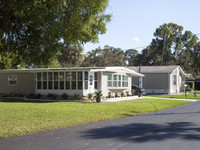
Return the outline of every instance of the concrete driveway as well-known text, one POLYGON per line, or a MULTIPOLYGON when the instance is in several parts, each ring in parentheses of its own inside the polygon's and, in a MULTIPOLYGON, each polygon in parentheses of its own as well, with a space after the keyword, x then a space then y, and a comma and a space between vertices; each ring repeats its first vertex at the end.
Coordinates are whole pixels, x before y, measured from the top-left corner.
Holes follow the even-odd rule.
POLYGON ((198 101, 193 103, 188 104, 174 108, 169 109, 144 115, 113 120, 96 123, 74 127, 61 129, 16 137, 9 138, 0 140, 0 150, 200 150, 200 102, 198 101))

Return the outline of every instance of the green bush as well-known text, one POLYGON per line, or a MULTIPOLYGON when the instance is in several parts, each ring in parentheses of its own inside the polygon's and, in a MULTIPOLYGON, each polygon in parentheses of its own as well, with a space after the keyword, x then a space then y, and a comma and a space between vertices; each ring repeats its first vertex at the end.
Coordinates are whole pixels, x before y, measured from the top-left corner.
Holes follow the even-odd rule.
POLYGON ((93 99, 93 94, 91 93, 88 94, 88 99, 91 100, 93 99))
POLYGON ((186 89, 187 91, 191 91, 194 90, 194 81, 186 81, 185 84, 187 85, 186 89))
POLYGON ((68 99, 68 94, 64 93, 60 96, 64 99, 68 99))
POLYGON ((54 94, 48 93, 47 98, 51 99, 56 100, 57 96, 58 95, 54 94))
POLYGON ((83 99, 83 95, 76 93, 74 95, 74 99, 77 100, 82 100, 83 99))

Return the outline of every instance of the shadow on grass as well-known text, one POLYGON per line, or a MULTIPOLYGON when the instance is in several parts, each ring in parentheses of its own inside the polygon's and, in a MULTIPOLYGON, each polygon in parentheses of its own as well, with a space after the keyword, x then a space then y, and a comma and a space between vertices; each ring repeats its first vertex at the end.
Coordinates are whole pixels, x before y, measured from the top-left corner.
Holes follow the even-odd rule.
POLYGON ((151 141, 162 141, 168 139, 179 139, 192 140, 199 141, 200 139, 200 127, 196 125, 189 122, 178 122, 174 123, 168 123, 165 125, 155 124, 141 123, 137 123, 120 126, 111 126, 103 128, 92 129, 82 133, 84 138, 95 139, 113 139, 123 141, 135 142, 139 143, 151 141))

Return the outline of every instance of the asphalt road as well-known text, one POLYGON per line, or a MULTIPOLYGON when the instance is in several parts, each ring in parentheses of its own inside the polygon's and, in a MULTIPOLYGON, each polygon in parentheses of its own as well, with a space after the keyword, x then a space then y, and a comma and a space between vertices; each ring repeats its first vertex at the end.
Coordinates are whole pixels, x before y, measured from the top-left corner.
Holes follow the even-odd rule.
POLYGON ((74 127, 54 130, 46 132, 42 132, 34 134, 15 137, 0 140, 0 150, 200 150, 200 102, 198 101, 193 103, 188 104, 174 108, 169 109, 144 115, 113 120, 96 123, 74 127))

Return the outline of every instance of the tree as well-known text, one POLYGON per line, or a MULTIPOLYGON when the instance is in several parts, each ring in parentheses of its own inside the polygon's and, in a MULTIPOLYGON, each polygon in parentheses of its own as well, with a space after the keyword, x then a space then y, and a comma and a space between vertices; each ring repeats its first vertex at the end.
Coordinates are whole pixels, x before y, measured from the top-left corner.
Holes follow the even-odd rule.
POLYGON ((181 38, 181 33, 183 29, 183 27, 173 23, 168 23, 170 24, 164 24, 162 25, 158 28, 156 30, 154 34, 155 37, 160 39, 163 40, 162 54, 161 59, 161 66, 163 65, 164 57, 164 53, 166 45, 166 40, 167 42, 167 48, 171 48, 171 46, 172 46, 174 42, 178 42, 176 43, 178 47, 178 45, 180 41, 179 41, 181 38), (177 36, 179 40, 176 40, 177 36))
POLYGON ((128 66, 132 66, 136 64, 134 63, 136 60, 137 54, 138 56, 138 51, 134 49, 129 49, 125 51, 125 65, 128 66))
POLYGON ((100 47, 87 53, 85 58, 81 66, 85 67, 94 66, 123 66, 125 64, 124 61, 124 51, 119 48, 116 48, 108 46, 104 46, 104 47, 102 50, 100 47))
POLYGON ((62 67, 76 67, 80 65, 82 61, 83 57, 82 53, 83 49, 81 46, 82 45, 66 45, 66 43, 61 51, 61 53, 58 57, 58 60, 60 63, 62 67))
POLYGON ((62 39, 68 43, 73 44, 80 43, 78 44, 83 44, 90 41, 93 42, 98 42, 98 35, 106 32, 106 23, 110 21, 110 15, 104 14, 105 10, 108 5, 108 0, 81 0, 77 1, 67 0, 32 0, 28 1, 24 0, 19 0, 15 1, 11 0, 0 0, 0 20, 1 24, 0 29, 0 52, 8 52, 9 54, 16 55, 16 61, 19 63, 12 67, 16 68, 17 65, 21 63, 27 66, 34 66, 45 65, 51 62, 52 58, 61 50, 59 41, 62 39))
POLYGON ((190 31, 187 31, 183 32, 183 27, 174 23, 167 23, 169 24, 164 24, 157 28, 154 34, 155 37, 147 48, 143 49, 141 53, 137 55, 135 61, 136 59, 135 64, 140 65, 140 64, 145 65, 179 65, 187 72, 188 72, 192 73, 194 77, 199 76, 200 62, 199 64, 200 54, 200 47, 198 41, 198 37, 190 31))

